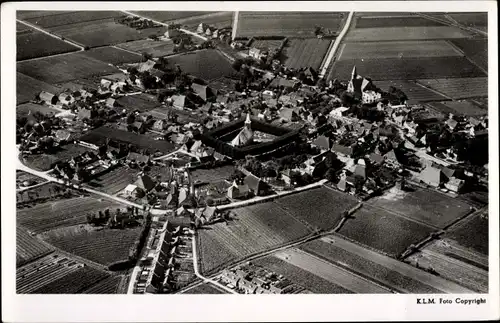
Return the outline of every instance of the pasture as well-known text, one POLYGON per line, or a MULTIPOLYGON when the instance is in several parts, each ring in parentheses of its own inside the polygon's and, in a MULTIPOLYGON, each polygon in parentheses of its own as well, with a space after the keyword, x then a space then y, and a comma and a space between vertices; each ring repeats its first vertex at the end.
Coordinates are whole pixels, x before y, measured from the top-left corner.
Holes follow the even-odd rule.
POLYGON ((321 187, 290 195, 278 199, 274 202, 295 218, 308 224, 318 230, 326 230, 333 229, 339 222, 343 216, 343 212, 348 210, 355 206, 358 202, 355 197, 326 187, 321 187))
POLYGON ((79 48, 72 45, 61 40, 38 31, 27 26, 22 32, 17 31, 16 38, 16 59, 19 61, 40 57, 65 53, 79 50, 79 48))
POLYGON ((39 288, 32 293, 37 294, 80 294, 86 289, 99 282, 109 277, 109 273, 86 266, 58 279, 39 288))
POLYGON ((487 71, 488 69, 488 39, 454 39, 450 42, 457 47, 471 60, 476 64, 483 69, 487 71))
POLYGON ((445 227, 471 211, 471 206, 462 201, 434 191, 423 189, 416 189, 415 191, 406 193, 399 195, 389 193, 371 200, 367 203, 378 208, 382 208, 390 212, 394 212, 422 223, 441 229, 445 227))
POLYGON ((421 241, 437 230, 430 227, 404 218, 379 208, 375 208, 365 204, 363 207, 354 213, 354 218, 346 221, 339 231, 339 234, 362 245, 364 245, 393 257, 396 257, 405 251, 411 244, 415 244, 421 241))
POLYGON ((356 65, 358 73, 374 80, 410 80, 423 79, 446 78, 461 78, 485 76, 484 72, 464 57, 453 56, 451 57, 423 57, 407 58, 403 57, 398 59, 391 58, 381 59, 347 59, 334 62, 328 75, 328 81, 337 78, 343 80, 350 79, 353 66, 356 65))
POLYGON ((112 47, 101 47, 99 48, 95 48, 85 51, 84 55, 87 57, 102 61, 110 64, 117 65, 125 63, 134 63, 142 61, 142 56, 138 54, 134 54, 123 50, 112 47))
POLYGON ((298 69, 312 67, 314 70, 318 71, 332 41, 327 39, 318 39, 315 38, 311 39, 290 39, 285 46, 281 54, 284 60, 284 64, 289 68, 298 69))
POLYGON ((334 32, 338 32, 341 28, 348 13, 330 12, 240 12, 238 20, 237 32, 236 37, 276 36, 313 38, 315 37, 314 30, 317 25, 334 32))
POLYGON ((133 183, 138 179, 137 175, 139 171, 124 166, 112 170, 94 178, 86 185, 94 189, 110 194, 115 194, 119 192, 125 188, 129 184, 133 183))
POLYGON ((140 53, 138 54, 147 53, 155 57, 161 57, 174 54, 173 49, 174 49, 174 45, 173 41, 169 40, 163 40, 157 41, 149 39, 142 39, 144 40, 139 40, 122 43, 115 46, 121 48, 122 48, 130 51, 140 53))
POLYGON ((168 61, 170 65, 174 66, 178 64, 183 72, 184 72, 208 81, 216 79, 233 74, 234 71, 229 61, 215 49, 208 49, 179 55, 177 55, 169 58, 168 61))
POLYGON ((340 54, 338 60, 355 59, 377 59, 394 58, 431 57, 454 56, 463 56, 463 54, 444 40, 437 40, 433 41, 398 41, 368 42, 347 43, 343 44, 340 50, 340 54))
POLYGON ((52 230, 42 234, 42 238, 53 245, 65 251, 106 266, 119 262, 128 261, 129 250, 134 244, 139 235, 142 230, 142 227, 129 228, 125 229, 104 229, 98 230, 86 225, 84 226, 77 226, 52 230))
POLYGON ((435 79, 421 79, 416 82, 437 91, 455 100, 469 98, 484 97, 488 96, 488 77, 470 77, 468 78, 457 78, 435 79))
POLYGON ((54 251, 54 248, 43 241, 29 234, 23 227, 17 226, 16 229, 16 267, 19 267, 29 262, 39 258, 50 253, 54 251))
POLYGON ((445 100, 445 97, 436 93, 417 83, 412 81, 400 80, 392 80, 388 81, 376 81, 374 84, 378 87, 384 91, 388 91, 390 86, 400 89, 408 96, 409 100, 416 102, 437 101, 445 100))
POLYGON ((456 27, 446 26, 426 26, 422 27, 394 27, 372 28, 350 29, 343 40, 346 42, 364 42, 385 41, 424 40, 450 39, 457 38, 466 38, 471 36, 469 33, 456 27))
POLYGON ((86 218, 87 214, 93 213, 107 208, 111 209, 119 205, 115 202, 87 197, 76 197, 68 199, 43 203, 30 208, 17 210, 17 222, 31 231, 35 233, 40 233, 57 228, 71 226, 86 223, 86 218))
POLYGON ((42 81, 36 79, 28 76, 24 74, 17 72, 16 75, 16 100, 17 104, 25 103, 35 99, 36 96, 42 91, 46 91, 50 93, 57 94, 60 90, 60 88, 42 81))
POLYGON ((399 27, 410 27, 433 26, 443 26, 443 24, 439 22, 432 20, 416 16, 409 16, 401 17, 395 16, 391 17, 369 16, 363 17, 357 17, 355 21, 354 27, 359 29, 364 28, 376 28, 399 27))

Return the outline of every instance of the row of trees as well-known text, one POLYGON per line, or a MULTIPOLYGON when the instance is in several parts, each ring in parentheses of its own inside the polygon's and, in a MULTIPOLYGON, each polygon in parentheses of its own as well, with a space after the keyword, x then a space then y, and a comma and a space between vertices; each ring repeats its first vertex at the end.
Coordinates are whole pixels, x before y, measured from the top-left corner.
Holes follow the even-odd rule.
POLYGON ((141 232, 138 239, 136 240, 134 244, 129 250, 129 256, 128 258, 130 263, 135 263, 139 257, 140 253, 144 246, 147 240, 148 235, 151 228, 152 220, 151 215, 152 214, 148 213, 145 220, 145 223, 141 232))

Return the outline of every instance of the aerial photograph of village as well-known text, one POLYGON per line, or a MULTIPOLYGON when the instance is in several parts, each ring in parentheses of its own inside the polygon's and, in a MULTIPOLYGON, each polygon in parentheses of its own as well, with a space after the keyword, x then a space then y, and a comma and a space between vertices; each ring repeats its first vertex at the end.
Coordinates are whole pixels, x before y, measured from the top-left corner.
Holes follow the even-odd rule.
POLYGON ((16 209, 16 293, 24 294, 456 294, 488 292, 488 14, 484 12, 122 11, 16 11, 16 20, 16 209))

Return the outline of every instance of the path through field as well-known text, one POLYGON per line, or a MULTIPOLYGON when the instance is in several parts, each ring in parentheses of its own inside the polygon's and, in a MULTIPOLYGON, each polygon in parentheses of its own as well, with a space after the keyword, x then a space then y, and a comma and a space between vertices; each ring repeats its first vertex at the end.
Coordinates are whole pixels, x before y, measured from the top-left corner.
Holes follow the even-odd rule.
MULTIPOLYGON (((71 41, 66 39, 62 39, 62 38, 47 31, 30 23, 17 19, 16 20, 16 21, 32 28, 38 31, 50 36, 59 40, 61 40, 73 46, 80 48, 80 52, 84 50, 84 47, 80 44, 71 41)), ((55 56, 57 55, 53 55, 51 56, 55 56)))

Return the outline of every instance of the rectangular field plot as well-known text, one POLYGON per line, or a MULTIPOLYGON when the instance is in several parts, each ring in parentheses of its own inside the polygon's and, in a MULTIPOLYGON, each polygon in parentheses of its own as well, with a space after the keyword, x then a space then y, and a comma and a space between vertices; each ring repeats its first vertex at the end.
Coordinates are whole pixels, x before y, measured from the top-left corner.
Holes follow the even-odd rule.
POLYGON ((470 77, 468 78, 459 78, 437 79, 423 79, 417 80, 418 83, 435 90, 455 100, 468 98, 483 97, 488 97, 488 77, 470 77))
POLYGON ((470 59, 476 64, 480 67, 487 71, 488 69, 488 39, 455 39, 450 42, 460 49, 470 59))
POLYGON ((117 168, 98 176, 90 181, 87 185, 90 187, 109 194, 115 194, 119 192, 125 188, 128 184, 132 184, 136 181, 139 170, 135 170, 124 166, 117 168))
POLYGON ((369 280, 377 282, 379 284, 399 293, 418 293, 425 294, 449 292, 446 288, 439 288, 439 283, 444 283, 444 280, 422 271, 407 264, 362 247, 356 244, 336 236, 329 236, 309 242, 300 246, 301 249, 320 258, 324 259, 334 264, 369 280))
POLYGON ((109 273, 86 266, 73 272, 39 288, 32 293, 37 294, 79 294, 91 286, 109 277, 109 273))
POLYGON ((192 53, 189 53, 169 58, 168 62, 174 66, 178 64, 183 72, 190 74, 208 81, 230 75, 234 73, 234 71, 228 60, 217 51, 212 49, 208 49, 192 53))
POLYGON ((384 58, 427 57, 456 56, 464 56, 461 52, 452 46, 447 42, 443 40, 438 40, 434 41, 410 41, 371 42, 347 43, 344 44, 340 51, 341 54, 338 60, 351 59, 373 59, 384 58))
POLYGON ((18 32, 16 36, 16 43, 17 53, 16 59, 19 61, 34 58, 58 54, 70 52, 79 50, 79 48, 61 40, 31 28, 27 27, 27 30, 25 30, 21 33, 18 32))
POLYGON ((388 91, 390 86, 400 89, 407 95, 409 100, 417 102, 436 101, 441 101, 447 98, 434 92, 420 85, 415 82, 403 80, 392 80, 390 81, 378 81, 373 83, 378 87, 384 91, 388 91))
POLYGON ((54 248, 41 240, 31 235, 23 228, 16 226, 16 267, 19 267, 26 263, 48 254, 54 251, 54 248))
POLYGON ((196 287, 192 288, 191 288, 182 293, 183 294, 228 294, 211 284, 207 283, 204 283, 196 287))
POLYGON ((154 20, 162 22, 168 22, 183 19, 199 16, 216 13, 217 12, 205 11, 131 11, 131 12, 144 17, 154 20))
POLYGON ((382 252, 390 256, 395 257, 403 253, 411 244, 415 244, 421 241, 437 230, 432 228, 390 213, 379 208, 375 208, 365 204, 363 207, 354 213, 354 218, 346 221, 339 231, 339 234, 361 244, 382 252))
POLYGON ((135 54, 119 49, 111 47, 99 47, 101 48, 96 48, 85 51, 85 56, 99 60, 110 64, 117 65, 125 63, 133 63, 142 61, 142 56, 139 54, 135 54))
POLYGON ((89 226, 80 227, 79 226, 57 229, 42 234, 42 238, 58 248, 75 255, 106 266, 112 265, 114 263, 128 261, 129 249, 132 247, 142 231, 142 227, 129 228, 125 229, 107 229, 97 230, 89 226))
POLYGON ((22 18, 19 18, 45 29, 52 30, 54 27, 78 23, 89 22, 104 19, 122 17, 126 15, 119 11, 39 11, 32 14, 23 14, 22 12, 17 15, 22 18))
POLYGON ((51 84, 61 83, 82 78, 86 78, 120 72, 117 68, 97 59, 88 57, 85 52, 79 52, 60 56, 47 58, 31 61, 17 62, 17 71, 38 80, 51 84))
POLYGON ((336 191, 326 187, 322 187, 295 194, 293 194, 276 200, 275 203, 291 214, 296 218, 307 223, 317 229, 326 230, 331 229, 337 225, 343 216, 343 212, 348 210, 355 206, 358 202, 353 196, 336 191))
POLYGON ((315 37, 314 31, 316 24, 334 32, 338 31, 342 26, 347 13, 331 12, 239 12, 237 31, 237 37, 268 36, 302 37, 309 38, 315 37))
POLYGON ((35 99, 36 96, 42 91, 46 91, 50 93, 57 94, 60 90, 58 87, 36 79, 23 74, 18 72, 16 75, 16 100, 17 104, 25 103, 35 99))
POLYGON ((485 12, 472 12, 470 13, 448 13, 447 15, 453 20, 464 26, 477 28, 484 31, 487 31, 488 23, 488 14, 485 12))
POLYGON ((119 286, 122 279, 122 276, 109 276, 109 277, 102 280, 81 292, 83 294, 117 294, 117 291, 119 286))
POLYGON ((467 32, 456 27, 446 26, 422 26, 420 27, 394 27, 372 28, 350 29, 345 38, 344 39, 345 42, 358 42, 381 41, 423 40, 450 39, 457 38, 466 38, 472 36, 467 32))
POLYGON ((488 255, 488 240, 489 242, 488 218, 483 215, 488 215, 488 207, 481 212, 470 217, 458 224, 447 232, 444 237, 453 240, 460 245, 466 248, 469 248, 484 255, 488 255))
POLYGON ((443 26, 443 24, 439 22, 432 20, 416 16, 394 17, 366 16, 364 17, 360 17, 356 19, 354 27, 357 28, 373 28, 396 27, 408 27, 431 26, 443 26))
POLYGON ((285 277, 293 283, 305 288, 313 293, 320 294, 353 294, 354 292, 320 277, 306 270, 300 268, 272 255, 261 258, 252 261, 252 263, 267 269, 285 277))
POLYGON ((412 192, 403 192, 393 189, 384 195, 371 200, 368 204, 388 210, 390 212, 395 212, 404 216, 437 228, 443 228, 450 224, 457 219, 471 212, 471 206, 462 201, 434 191, 423 189, 418 189, 412 192))
POLYGON ((431 57, 409 58, 365 59, 347 59, 334 62, 328 76, 328 80, 336 78, 346 80, 350 79, 353 66, 356 66, 359 74, 370 78, 374 80, 411 80, 422 79, 445 78, 460 78, 485 76, 484 72, 464 57, 451 56, 453 57, 431 57))
POLYGON ((117 203, 104 200, 100 200, 89 197, 79 197, 70 199, 48 202, 37 205, 31 208, 23 209, 17 211, 17 222, 32 232, 39 233, 61 227, 69 226, 86 223, 86 215, 90 213, 118 206, 117 203))
POLYGON ((152 110, 160 105, 160 104, 155 96, 148 94, 142 93, 140 94, 123 96, 117 99, 116 98, 116 103, 130 112, 137 110, 141 112, 152 110))
POLYGON ((311 67, 317 71, 319 68, 330 45, 332 41, 325 39, 291 39, 286 44, 281 55, 284 56, 284 64, 290 68, 297 69, 311 67))
POLYGON ((116 45, 117 47, 142 54, 143 53, 147 53, 155 57, 161 57, 173 54, 174 45, 173 41, 169 40, 164 40, 156 41, 148 39, 139 40, 123 43, 116 45))

